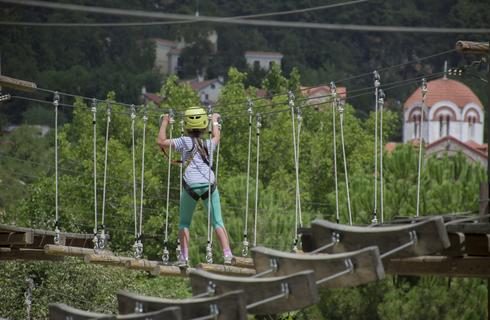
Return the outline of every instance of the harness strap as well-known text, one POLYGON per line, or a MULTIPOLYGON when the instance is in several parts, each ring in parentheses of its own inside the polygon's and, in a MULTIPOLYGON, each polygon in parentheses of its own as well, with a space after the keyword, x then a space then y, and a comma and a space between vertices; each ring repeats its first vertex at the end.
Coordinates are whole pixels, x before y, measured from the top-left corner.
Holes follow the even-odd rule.
MULTIPOLYGON (((182 183, 183 185, 183 187, 186 191, 195 201, 199 201, 199 199, 205 200, 208 199, 209 193, 210 192, 205 192, 201 195, 198 195, 193 189, 193 188, 186 183, 184 179, 182 183)), ((211 194, 213 194, 216 189, 216 184, 214 183, 212 184, 211 185, 211 194)))

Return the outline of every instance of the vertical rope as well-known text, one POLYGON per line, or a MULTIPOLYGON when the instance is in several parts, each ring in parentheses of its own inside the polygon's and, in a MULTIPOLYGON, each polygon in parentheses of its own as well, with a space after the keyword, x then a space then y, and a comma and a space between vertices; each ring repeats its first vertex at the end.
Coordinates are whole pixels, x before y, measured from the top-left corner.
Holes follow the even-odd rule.
MULTIPOLYGON (((169 203, 170 192, 171 172, 172 147, 170 145, 169 149, 167 173, 167 181, 166 200, 166 204, 165 227, 164 243, 163 250, 163 261, 168 264, 169 260, 168 241, 168 237, 169 203)), ((169 122, 170 126, 169 131, 169 139, 172 140, 173 131, 173 127, 174 119, 173 110, 169 109, 169 122)))
MULTIPOLYGON (((183 183, 183 156, 181 153, 181 156, 179 168, 179 201, 182 197, 183 183)), ((178 260, 181 254, 181 245, 179 235, 177 238, 176 256, 178 260)), ((182 117, 180 121, 180 136, 183 137, 184 135, 184 118, 182 117)))
POLYGON ((339 206, 338 180, 337 159, 336 133, 336 118, 337 98, 336 100, 337 95, 335 83, 331 82, 330 86, 331 91, 332 105, 332 121, 333 143, 333 152, 334 172, 335 192, 336 214, 336 223, 340 223, 339 206))
POLYGON ((109 101, 107 104, 106 116, 107 115, 106 127, 105 142, 104 170, 103 187, 102 211, 101 236, 100 234, 99 245, 100 249, 104 249, 106 245, 105 224, 105 211, 106 201, 107 179, 108 155, 109 131, 111 119, 111 111, 112 107, 109 101))
POLYGON ((212 243, 212 239, 211 212, 211 205, 212 201, 211 196, 211 176, 213 161, 213 152, 211 138, 212 140, 212 130, 213 124, 211 120, 212 114, 212 110, 211 106, 208 106, 208 134, 210 143, 209 154, 209 160, 208 183, 208 223, 207 236, 206 259, 207 263, 213 263, 212 243))
POLYGON ((60 238, 60 228, 59 207, 59 173, 58 168, 59 164, 58 155, 58 123, 59 101, 60 97, 58 93, 59 92, 55 92, 53 100, 53 105, 55 109, 55 233, 54 242, 59 245, 61 243, 60 238))
POLYGON ((384 151, 383 138, 383 120, 384 102, 385 96, 384 91, 380 89, 379 92, 379 99, 380 121, 380 129, 379 127, 380 135, 380 215, 381 223, 385 222, 384 221, 384 187, 383 164, 383 155, 384 151))
POLYGON ((427 93, 428 92, 426 79, 424 78, 422 81, 422 86, 421 90, 422 94, 421 115, 421 119, 419 129, 419 145, 418 166, 417 187, 416 210, 416 217, 419 217, 420 213, 420 188, 421 180, 422 160, 423 136, 422 138, 423 131, 424 115, 425 101, 427 93))
POLYGON ((139 222, 139 229, 138 236, 141 240, 142 232, 143 209, 144 205, 143 201, 144 199, 144 180, 145 160, 145 156, 146 134, 146 129, 148 118, 147 112, 147 108, 145 105, 144 109, 143 118, 143 125, 142 144, 142 148, 141 171, 141 178, 140 195, 140 199, 139 222))
POLYGON ((293 92, 289 90, 288 95, 288 103, 291 109, 292 129, 293 144, 294 158, 296 177, 296 182, 295 205, 295 217, 294 234, 293 247, 293 251, 297 251, 298 237, 298 177, 297 150, 296 135, 295 112, 297 110, 294 101, 295 97, 293 92))
POLYGON ((297 124, 298 122, 297 131, 296 156, 295 163, 296 161, 296 194, 298 206, 298 215, 299 227, 303 227, 302 219, 301 198, 301 194, 299 176, 299 168, 300 162, 299 164, 300 150, 300 136, 302 125, 302 119, 301 112, 300 108, 296 107, 297 115, 297 124))
POLYGON ((245 217, 243 237, 243 241, 242 256, 248 256, 249 246, 248 239, 248 223, 249 201, 249 188, 250 172, 251 150, 252 123, 253 110, 252 112, 253 103, 251 99, 248 99, 248 109, 247 109, 249 116, 249 120, 248 124, 249 128, 248 141, 247 166, 246 189, 245 217))
POLYGON ((344 134, 343 124, 344 114, 344 108, 338 100, 337 104, 339 109, 340 122, 341 138, 342 151, 343 155, 344 171, 346 187, 347 202, 349 219, 349 224, 352 225, 352 215, 350 199, 349 183, 347 165, 347 161, 345 149, 344 134))
POLYGON ((98 229, 98 210, 97 205, 98 207, 97 194, 97 137, 96 133, 97 103, 95 97, 92 101, 92 106, 91 110, 93 114, 93 122, 92 120, 93 128, 93 172, 94 194, 94 239, 93 237, 94 250, 97 252, 99 248, 98 229))
POLYGON ((257 231, 258 211, 258 207, 259 185, 259 169, 260 147, 260 135, 261 121, 261 117, 258 113, 256 116, 256 167, 255 190, 254 223, 254 240, 253 245, 256 246, 257 244, 257 231))
POLYGON ((374 204, 372 218, 372 224, 378 224, 377 213, 377 180, 378 170, 377 166, 378 156, 378 152, 377 148, 378 144, 378 104, 379 100, 378 99, 380 83, 380 77, 378 71, 373 72, 374 77, 375 97, 375 122, 374 145, 374 172, 373 176, 374 182, 374 204))
POLYGON ((134 222, 134 230, 135 242, 133 246, 134 251, 133 252, 134 257, 138 259, 142 257, 143 248, 140 237, 140 231, 138 231, 138 226, 137 203, 137 197, 136 166, 135 143, 135 129, 136 109, 133 104, 131 107, 131 129, 132 151, 132 165, 133 187, 133 200, 134 222))

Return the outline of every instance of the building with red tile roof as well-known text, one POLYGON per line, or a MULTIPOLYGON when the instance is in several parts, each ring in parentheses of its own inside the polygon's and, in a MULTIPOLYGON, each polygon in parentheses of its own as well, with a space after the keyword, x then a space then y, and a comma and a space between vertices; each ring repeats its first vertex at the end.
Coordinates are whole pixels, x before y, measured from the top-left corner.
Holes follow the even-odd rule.
POLYGON ((481 101, 469 87, 458 81, 444 77, 427 83, 427 93, 424 106, 424 111, 422 117, 422 93, 421 88, 416 89, 406 101, 404 107, 403 142, 419 141, 420 134, 426 146, 425 151, 426 156, 439 155, 445 153, 450 154, 461 151, 471 162, 478 162, 486 165, 487 159, 486 151, 488 146, 483 143, 484 111, 481 101))

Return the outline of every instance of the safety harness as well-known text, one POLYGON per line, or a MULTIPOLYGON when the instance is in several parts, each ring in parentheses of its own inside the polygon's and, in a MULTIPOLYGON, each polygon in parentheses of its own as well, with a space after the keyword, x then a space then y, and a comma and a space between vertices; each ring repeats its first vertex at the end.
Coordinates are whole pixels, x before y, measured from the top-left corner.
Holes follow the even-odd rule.
MULTIPOLYGON (((202 145, 202 141, 196 138, 192 138, 193 145, 191 151, 191 155, 186 161, 185 168, 186 170, 190 163, 193 159, 196 153, 199 153, 204 163, 212 170, 214 169, 210 166, 209 159, 209 155, 208 151, 206 147, 202 145)), ((200 199, 205 200, 208 198, 209 194, 213 194, 216 188, 216 183, 211 183, 211 192, 205 192, 201 195, 198 195, 186 182, 183 178, 182 183, 183 187, 192 198, 196 201, 200 199)))

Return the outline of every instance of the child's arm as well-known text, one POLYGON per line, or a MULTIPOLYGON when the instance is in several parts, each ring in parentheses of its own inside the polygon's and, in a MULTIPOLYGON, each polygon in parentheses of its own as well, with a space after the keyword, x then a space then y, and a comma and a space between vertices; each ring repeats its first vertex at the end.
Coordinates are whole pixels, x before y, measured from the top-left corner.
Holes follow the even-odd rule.
POLYGON ((218 145, 220 141, 220 136, 219 119, 220 115, 216 113, 214 113, 211 118, 212 124, 212 139, 211 137, 212 142, 216 145, 218 145))
POLYGON ((166 131, 168 124, 170 120, 168 114, 165 114, 160 128, 157 140, 157 144, 158 144, 160 148, 167 150, 170 146, 171 147, 175 148, 175 146, 170 139, 167 139, 166 131))

